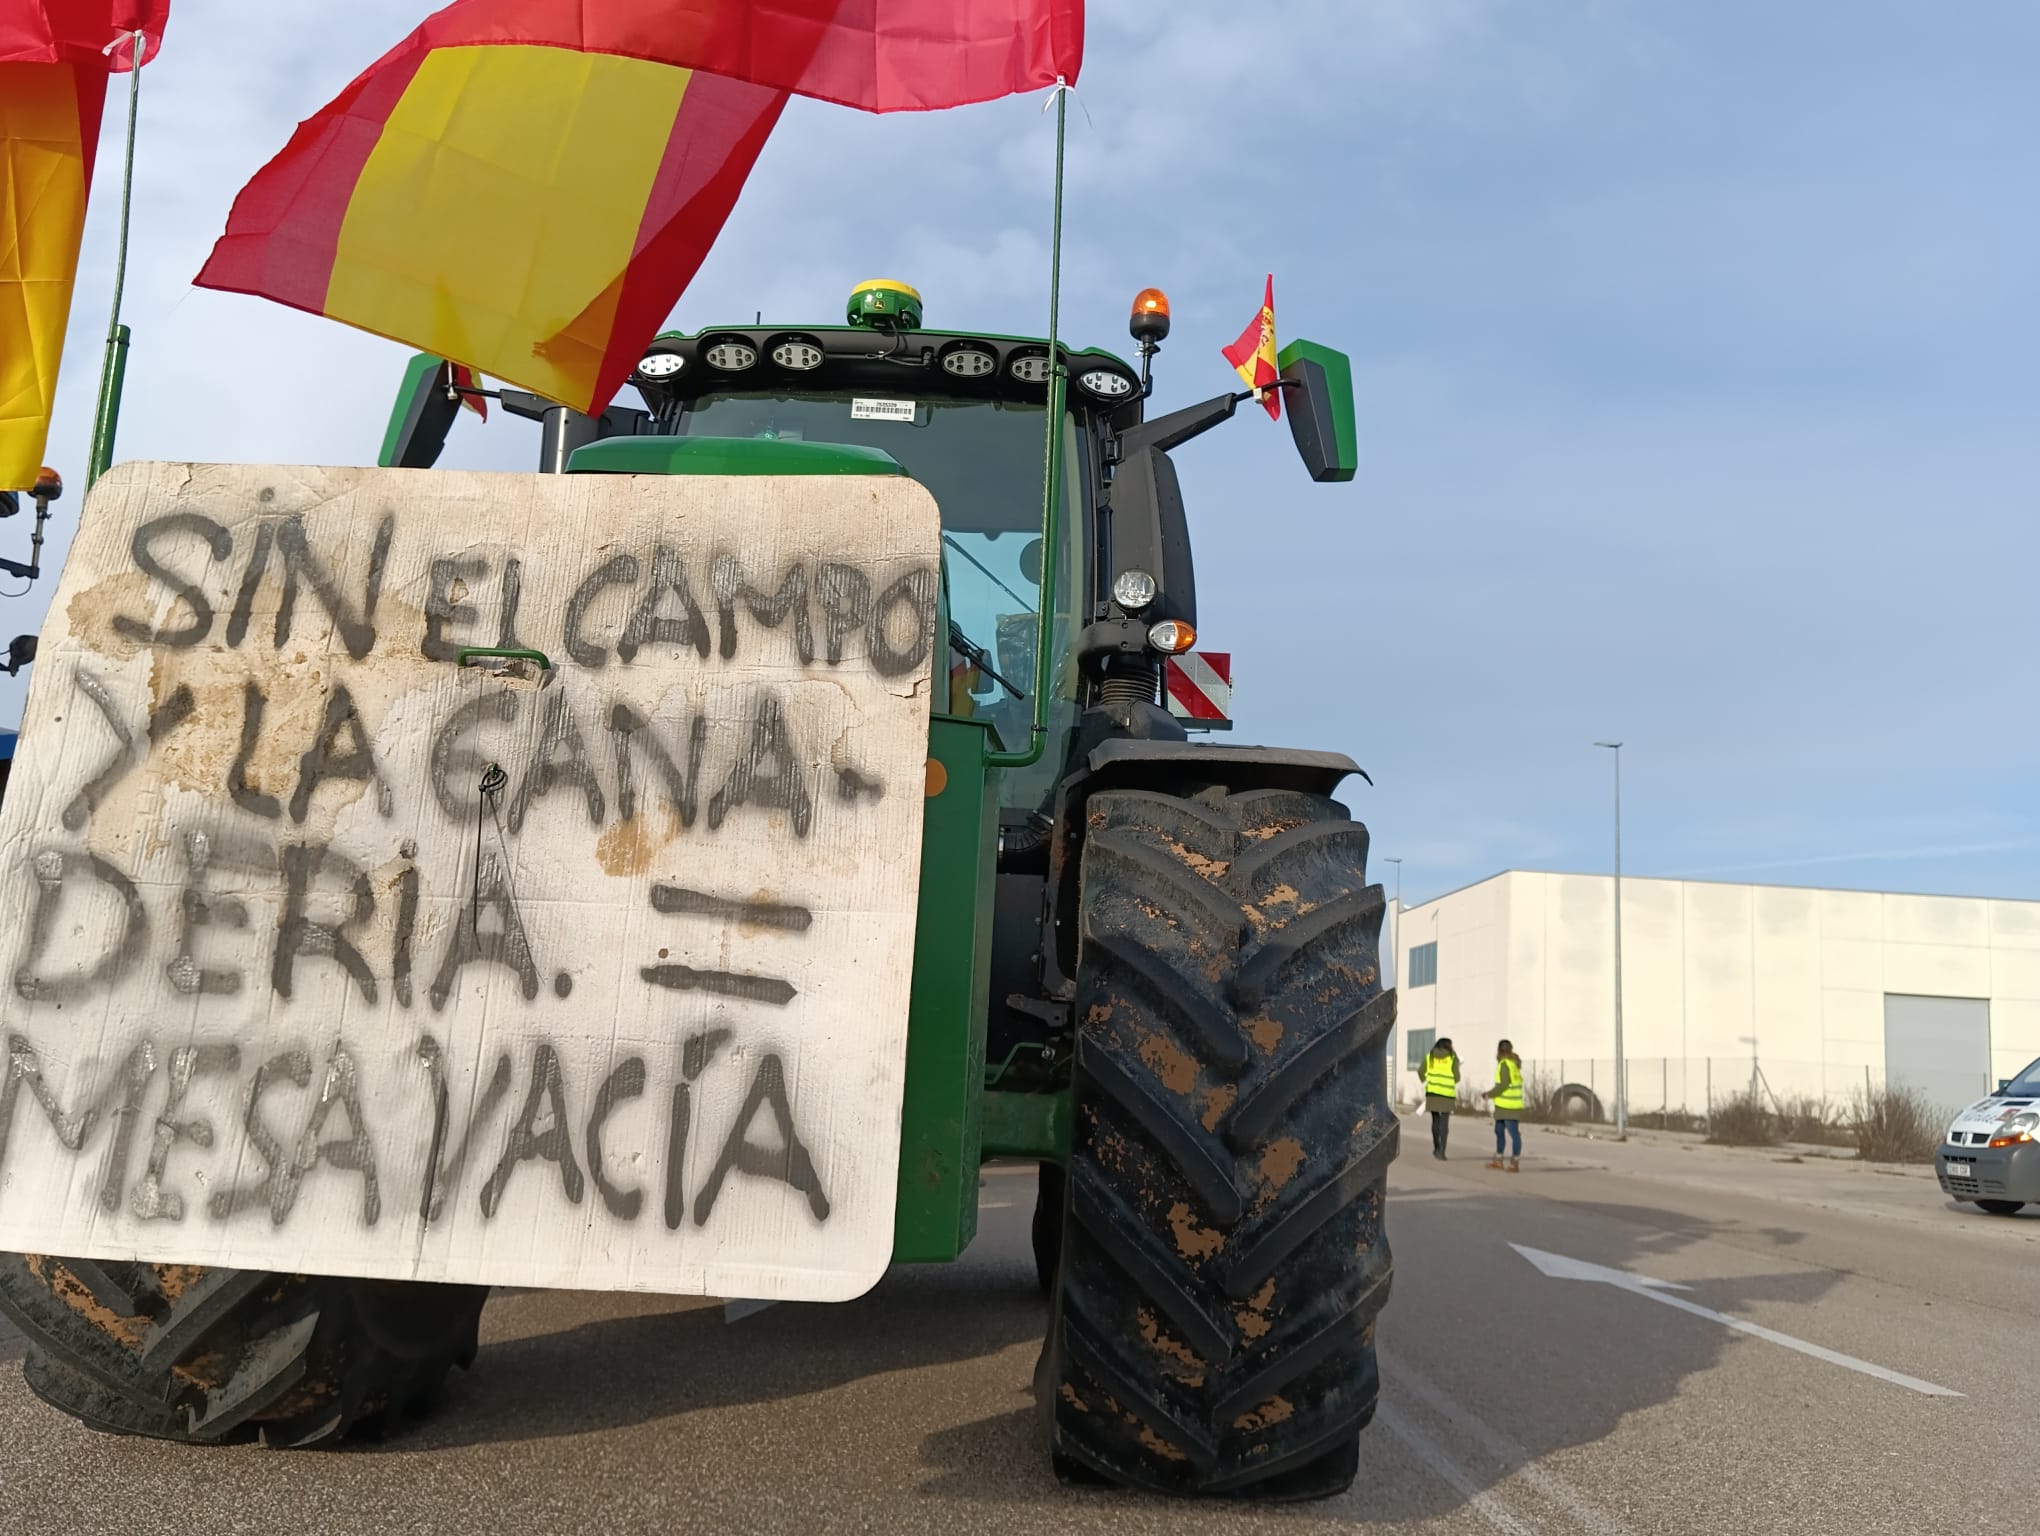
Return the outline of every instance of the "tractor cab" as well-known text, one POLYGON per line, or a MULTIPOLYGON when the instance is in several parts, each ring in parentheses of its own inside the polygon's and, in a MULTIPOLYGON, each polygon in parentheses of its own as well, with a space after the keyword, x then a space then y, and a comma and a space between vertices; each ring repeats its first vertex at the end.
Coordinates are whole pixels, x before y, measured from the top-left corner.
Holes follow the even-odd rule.
MULTIPOLYGON (((1199 751, 1164 702, 1164 665, 1196 644, 1198 615, 1191 538, 1173 451, 1232 418, 1258 391, 1238 390, 1151 419, 1154 358, 1170 330, 1169 302, 1157 288, 1138 294, 1128 322, 1139 366, 1105 350, 1052 347, 1039 338, 928 330, 915 288, 881 278, 853 290, 841 326, 724 325, 657 336, 629 378, 642 403, 587 415, 518 390, 482 391, 438 358, 414 357, 384 440, 384 466, 433 464, 463 400, 485 394, 541 426, 540 471, 648 475, 908 475, 932 492, 943 526, 937 633, 949 641, 932 700, 929 753, 951 791, 928 802, 909 1087, 940 1056, 945 1099, 982 1092, 979 1152, 1042 1158, 1050 1180, 1069 1135, 1066 1089, 1073 1046, 1083 809, 1094 790, 1163 772, 1199 751), (1051 440, 1047 414, 1060 401, 1060 422, 1051 440)), ((953 1258, 974 1232, 972 1126, 949 1121, 921 1148, 911 1108, 904 1138, 897 1257, 953 1258), (910 1178, 917 1157, 941 1176, 910 1178)), ((1295 446, 1314 482, 1350 481, 1357 461, 1350 365, 1343 353, 1298 340, 1281 352, 1279 383, 1295 446)), ((1338 777, 1331 754, 1300 770, 1294 752, 1256 770, 1312 785, 1338 777)), ((1236 768, 1258 749, 1222 748, 1236 768)))
MULTIPOLYGON (((1140 367, 1104 350, 1056 348, 1039 339, 926 330, 921 294, 907 284, 881 278, 857 286, 841 326, 719 326, 658 336, 629 378, 643 404, 586 415, 519 390, 480 391, 435 357, 414 358, 380 457, 384 466, 427 467, 436 460, 463 398, 486 394, 542 426, 541 471, 646 474, 905 474, 927 487, 941 511, 944 550, 938 631, 949 638, 947 674, 933 701, 936 715, 986 724, 1003 832, 1013 844, 1036 843, 1088 711, 1109 705, 1116 714, 1091 734, 1185 735, 1162 705, 1162 663, 1195 645, 1197 612, 1190 536, 1171 450, 1227 420, 1255 391, 1233 393, 1148 421, 1153 357, 1170 330, 1168 300, 1158 289, 1143 290, 1129 320, 1140 367), (1052 398, 1063 402, 1056 440, 1045 431, 1052 398), (1057 495, 1043 494, 1052 463, 1057 495)), ((1296 445, 1314 481, 1349 481, 1355 470, 1355 431, 1348 359, 1307 341, 1282 352, 1280 382, 1296 445)))

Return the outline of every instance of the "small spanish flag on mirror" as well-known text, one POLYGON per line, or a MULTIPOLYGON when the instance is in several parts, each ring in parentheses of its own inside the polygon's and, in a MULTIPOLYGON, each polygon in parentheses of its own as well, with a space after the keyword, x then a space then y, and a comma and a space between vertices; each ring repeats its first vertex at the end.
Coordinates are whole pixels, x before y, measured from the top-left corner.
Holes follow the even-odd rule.
POLYGON ((1269 274, 1263 304, 1258 314, 1235 343, 1223 349, 1223 354, 1249 388, 1254 389, 1271 419, 1281 419, 1280 389, 1275 387, 1279 376, 1273 303, 1272 278, 1269 274))
POLYGON ((485 422, 488 416, 487 396, 483 394, 481 381, 472 369, 458 363, 448 363, 448 386, 459 395, 461 408, 472 412, 485 422))

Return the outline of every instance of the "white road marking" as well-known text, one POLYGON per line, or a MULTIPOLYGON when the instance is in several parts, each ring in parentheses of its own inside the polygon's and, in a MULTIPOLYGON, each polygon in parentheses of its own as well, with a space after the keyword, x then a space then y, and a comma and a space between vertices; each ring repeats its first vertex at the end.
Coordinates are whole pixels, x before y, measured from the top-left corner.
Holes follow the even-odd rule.
POLYGON ((1473 1476, 1451 1458, 1437 1442, 1384 1402, 1377 1408, 1376 1421, 1409 1448, 1430 1471, 1441 1477, 1455 1489, 1472 1509, 1494 1528, 1508 1536, 1539 1536, 1539 1532, 1519 1519, 1492 1493, 1481 1489, 1473 1476))
POLYGON ((1565 1510, 1581 1529, 1599 1536, 1632 1536, 1630 1529, 1591 1502, 1560 1475, 1538 1464, 1526 1447, 1495 1430, 1422 1377, 1382 1351, 1379 1356, 1382 1367, 1397 1391, 1413 1398, 1475 1442, 1553 1504, 1565 1510))
POLYGON ((1667 1292, 1691 1288, 1674 1282, 1662 1281, 1512 1243, 1511 1247, 1548 1277, 1606 1284, 1807 1355, 1925 1395, 1943 1397, 1962 1397, 1961 1393, 1702 1306, 1667 1292))

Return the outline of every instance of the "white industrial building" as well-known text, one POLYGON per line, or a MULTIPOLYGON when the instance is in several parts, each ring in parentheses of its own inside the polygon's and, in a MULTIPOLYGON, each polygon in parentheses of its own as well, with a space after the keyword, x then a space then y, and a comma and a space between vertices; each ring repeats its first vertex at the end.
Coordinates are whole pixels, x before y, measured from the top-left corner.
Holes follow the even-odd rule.
MULTIPOLYGON (((1813 1096, 1838 1106, 1866 1088, 1913 1085, 1942 1107, 1966 1104, 2040 1055, 2040 901, 1932 896, 1625 877, 1621 882, 1622 994, 1630 1110, 1704 1112, 1711 1099, 1757 1086, 1784 1101, 1813 1096)), ((1488 1087, 1497 1040, 1511 1039, 1533 1083, 1578 1083, 1613 1106, 1615 981, 1614 882, 1610 877, 1511 870, 1408 910, 1395 926, 1398 1024, 1391 1060, 1399 1099, 1409 1103, 1421 1093, 1416 1064, 1435 1037, 1450 1038, 1462 1060, 1463 1093, 1488 1087)))

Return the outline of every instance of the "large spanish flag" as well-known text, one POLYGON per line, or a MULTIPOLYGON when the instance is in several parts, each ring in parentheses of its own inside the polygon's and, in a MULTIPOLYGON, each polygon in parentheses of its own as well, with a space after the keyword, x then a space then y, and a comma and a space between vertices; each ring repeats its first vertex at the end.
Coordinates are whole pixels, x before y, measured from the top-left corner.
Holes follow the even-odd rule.
POLYGON ((428 20, 299 129, 288 146, 243 189, 198 284, 266 297, 391 338, 590 412, 613 398, 707 254, 791 91, 877 110, 943 107, 1074 77, 1081 57, 1081 0, 534 0, 458 0, 428 20))
POLYGON ((96 63, 102 70, 125 71, 133 64, 133 52, 128 40, 137 30, 145 34, 144 61, 154 58, 166 23, 169 0, 0 0, 0 63, 47 62, 96 63))
POLYGON ((0 0, 0 490, 31 487, 45 451, 75 278, 108 72, 130 66, 134 31, 144 31, 147 58, 161 33, 168 0, 0 0))

